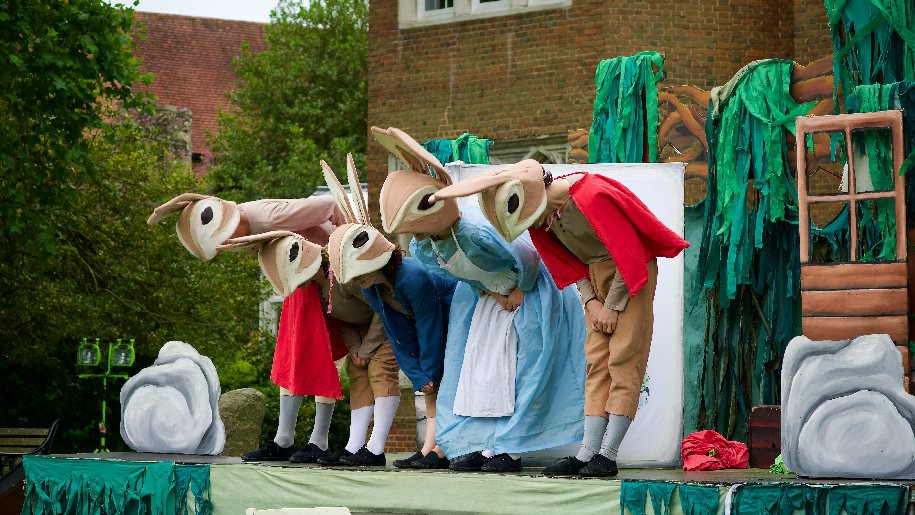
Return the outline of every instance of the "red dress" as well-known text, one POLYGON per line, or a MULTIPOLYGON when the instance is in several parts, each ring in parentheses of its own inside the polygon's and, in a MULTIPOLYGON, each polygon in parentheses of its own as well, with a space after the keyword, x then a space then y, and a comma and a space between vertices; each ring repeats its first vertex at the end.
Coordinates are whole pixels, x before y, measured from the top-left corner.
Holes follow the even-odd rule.
MULTIPOLYGON (((647 262, 658 257, 673 258, 690 245, 659 221, 636 195, 619 182, 600 175, 585 173, 583 178, 574 183, 569 190, 572 199, 587 219, 613 259, 628 288, 630 295, 634 296, 647 282, 647 262)), ((531 227, 528 232, 544 264, 560 289, 588 276, 588 267, 544 229, 531 227)))
POLYGON ((286 389, 295 395, 308 396, 313 395, 341 399, 342 395, 338 373, 334 361, 346 355, 347 350, 338 332, 332 328, 329 330, 321 303, 319 286, 312 280, 306 286, 298 288, 284 300, 280 318, 278 335, 271 372, 271 378, 277 385, 286 389))

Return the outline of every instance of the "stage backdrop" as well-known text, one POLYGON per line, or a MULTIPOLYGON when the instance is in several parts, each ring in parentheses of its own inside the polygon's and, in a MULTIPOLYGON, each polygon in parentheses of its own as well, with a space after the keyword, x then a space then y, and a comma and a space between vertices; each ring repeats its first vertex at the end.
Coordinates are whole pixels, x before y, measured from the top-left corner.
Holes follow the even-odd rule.
MULTIPOLYGON (((658 259, 659 274, 654 304, 655 316, 654 330, 647 372, 643 384, 638 413, 621 447, 618 462, 621 466, 638 467, 671 467, 679 465, 683 420, 683 354, 684 266, 682 254, 674 259, 658 259)), ((684 233, 684 163, 644 164, 600 164, 544 165, 555 177, 581 171, 601 174, 619 181, 633 191, 665 225, 682 237, 684 233)), ((494 165, 467 165, 456 163, 446 167, 455 182, 484 172, 501 169, 494 165)), ((575 454, 579 444, 574 444, 524 455, 532 461, 544 461, 575 454)), ((480 214, 476 196, 460 199, 462 210, 477 223, 486 223, 480 214)))

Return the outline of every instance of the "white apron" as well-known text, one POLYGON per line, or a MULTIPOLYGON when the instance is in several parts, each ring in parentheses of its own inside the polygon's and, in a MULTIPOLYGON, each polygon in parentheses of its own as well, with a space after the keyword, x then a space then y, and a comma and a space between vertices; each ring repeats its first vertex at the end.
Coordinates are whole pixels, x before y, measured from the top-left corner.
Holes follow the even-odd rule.
MULTIPOLYGON (((488 295, 483 295, 476 303, 467 340, 453 407, 454 415, 473 417, 498 417, 509 416, 514 413, 515 385, 517 352, 517 336, 513 324, 516 311, 505 311, 497 300, 488 295)), ((432 247, 438 257, 440 267, 458 278, 480 282, 489 290, 502 294, 509 294, 517 284, 517 274, 510 270, 503 272, 488 272, 476 266, 466 255, 454 235, 456 253, 446 262, 432 240, 432 247)))

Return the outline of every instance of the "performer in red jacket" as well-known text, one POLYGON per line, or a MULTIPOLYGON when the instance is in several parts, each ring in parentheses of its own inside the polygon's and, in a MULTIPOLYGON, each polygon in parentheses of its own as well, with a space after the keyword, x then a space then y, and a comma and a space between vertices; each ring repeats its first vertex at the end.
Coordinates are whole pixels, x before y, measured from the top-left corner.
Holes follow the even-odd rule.
POLYGON ((602 476, 617 475, 616 459, 619 446, 636 412, 641 384, 647 365, 653 325, 653 302, 657 277, 657 257, 675 258, 689 244, 662 224, 634 194, 619 182, 599 175, 580 173, 554 179, 536 161, 526 160, 501 170, 477 176, 444 188, 433 195, 430 202, 477 193, 484 214, 502 236, 511 241, 527 230, 559 289, 577 283, 585 309, 588 334, 585 344, 586 365, 585 398, 585 433, 581 448, 576 456, 564 458, 544 469, 544 474, 602 476))

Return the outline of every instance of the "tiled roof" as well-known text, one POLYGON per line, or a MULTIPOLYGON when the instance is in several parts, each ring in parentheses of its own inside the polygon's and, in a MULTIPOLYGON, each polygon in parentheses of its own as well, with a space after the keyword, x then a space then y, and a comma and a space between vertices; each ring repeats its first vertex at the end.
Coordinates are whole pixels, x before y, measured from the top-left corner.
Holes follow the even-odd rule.
POLYGON ((137 53, 142 59, 141 70, 156 75, 150 89, 159 99, 161 103, 190 109, 192 113, 192 147, 194 153, 203 153, 209 149, 206 134, 215 132, 217 112, 220 106, 226 107, 225 94, 234 86, 236 79, 232 67, 232 59, 240 54, 242 41, 247 41, 254 51, 264 50, 263 35, 264 24, 249 22, 142 12, 135 12, 136 18, 145 28, 141 29, 145 36, 138 39, 137 53))

